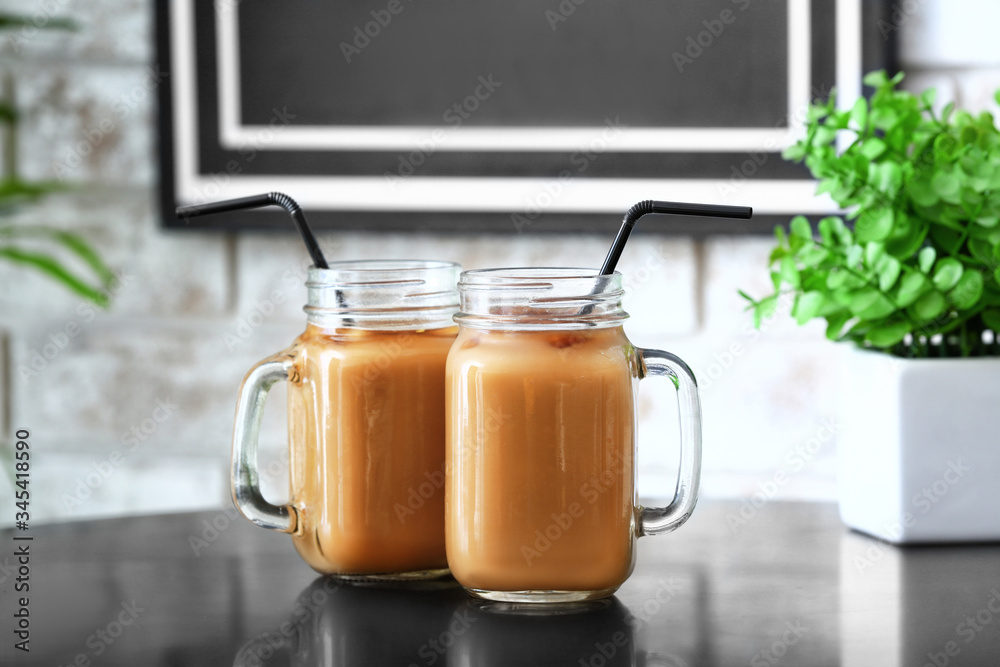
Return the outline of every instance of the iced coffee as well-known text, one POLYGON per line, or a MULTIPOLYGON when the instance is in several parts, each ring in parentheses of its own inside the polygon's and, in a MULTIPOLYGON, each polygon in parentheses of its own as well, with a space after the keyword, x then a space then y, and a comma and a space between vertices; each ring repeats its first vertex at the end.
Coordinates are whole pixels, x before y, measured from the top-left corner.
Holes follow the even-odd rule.
POLYGON ((290 463, 292 504, 298 511, 300 525, 293 537, 297 552, 316 570, 326 573, 382 573, 440 569, 446 567, 444 543, 444 439, 445 359, 458 328, 395 332, 353 330, 325 331, 311 325, 293 349, 296 362, 289 388, 290 463))
POLYGON ((620 273, 597 275, 593 270, 566 268, 525 268, 466 271, 459 282, 460 312, 455 318, 461 328, 447 360, 447 475, 445 503, 447 559, 455 579, 475 596, 512 603, 550 603, 595 599, 610 596, 632 572, 636 537, 673 530, 687 519, 696 503, 700 458, 700 411, 694 379, 685 363, 667 352, 633 347, 625 335, 620 273), (666 508, 642 508, 635 505, 635 393, 640 377, 668 376, 677 388, 681 413, 681 472, 672 503, 666 508))
POLYGON ((594 591, 617 588, 629 575, 633 564, 634 505, 633 458, 633 359, 631 348, 620 327, 585 331, 462 331, 448 360, 448 432, 450 471, 448 518, 448 561, 455 577, 467 588, 500 591, 543 589, 594 591))
POLYGON ((364 261, 332 263, 329 269, 309 269, 306 331, 286 350, 254 366, 241 387, 234 434, 232 484, 234 501, 243 515, 257 525, 291 534, 296 550, 308 564, 321 573, 372 579, 414 579, 439 577, 447 573, 444 527, 445 441, 445 367, 448 351, 458 332, 453 317, 457 309, 457 265, 445 262, 407 261, 364 261), (256 456, 262 408, 269 388, 278 381, 288 381, 290 501, 287 505, 272 505, 260 492, 256 456))

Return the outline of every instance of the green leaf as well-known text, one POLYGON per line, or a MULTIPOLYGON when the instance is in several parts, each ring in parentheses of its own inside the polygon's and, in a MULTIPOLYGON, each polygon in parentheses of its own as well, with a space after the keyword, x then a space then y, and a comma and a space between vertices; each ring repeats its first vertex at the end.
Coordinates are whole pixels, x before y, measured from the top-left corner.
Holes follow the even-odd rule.
POLYGON ((979 132, 975 127, 967 126, 968 127, 963 127, 959 134, 959 144, 966 146, 976 143, 979 136, 979 132))
POLYGON ((802 286, 799 292, 818 291, 825 293, 827 292, 825 285, 828 273, 828 271, 820 269, 803 271, 802 278, 803 276, 802 286))
POLYGON ((917 251, 923 243, 929 230, 929 225, 920 219, 898 215, 894 229, 894 233, 903 226, 902 234, 898 237, 890 238, 886 243, 887 252, 902 260, 909 260, 917 251), (900 225, 901 219, 904 224, 900 225))
POLYGON ((755 328, 759 329, 763 321, 772 317, 776 311, 778 298, 776 294, 768 297, 758 302, 754 309, 753 319, 755 328))
POLYGON ((847 227, 842 218, 836 217, 834 223, 831 223, 831 227, 840 245, 844 246, 848 246, 854 243, 854 239, 853 232, 847 227))
POLYGON ((940 198, 927 179, 913 180, 908 184, 907 189, 908 193, 915 204, 922 207, 929 208, 937 204, 940 200, 940 198))
POLYGON ((972 270, 970 271, 965 271, 956 285, 947 295, 949 300, 956 309, 961 310, 965 310, 973 308, 982 296, 984 289, 984 281, 982 276, 978 271, 972 270))
POLYGON ((1000 333, 1000 309, 990 309, 982 312, 981 314, 984 324, 996 333, 1000 333))
POLYGON ((792 314, 795 318, 798 324, 802 325, 817 316, 823 307, 826 301, 825 297, 821 292, 811 291, 800 295, 796 300, 792 314))
POLYGON ((16 107, 9 103, 0 101, 0 122, 10 123, 11 124, 16 123, 19 119, 20 115, 16 107))
POLYGON ((847 250, 845 260, 846 267, 854 268, 858 266, 863 254, 863 248, 859 245, 852 245, 847 250))
POLYGON ((41 27, 47 29, 59 29, 72 31, 77 29, 77 24, 68 19, 55 17, 49 17, 40 27, 33 16, 15 15, 3 12, 0 16, 0 29, 11 29, 20 27, 29 28, 41 27))
POLYGON ((827 217, 820 220, 817 226, 820 236, 821 241, 828 246, 835 246, 838 241, 834 229, 836 217, 827 217))
POLYGON ((849 272, 838 267, 835 267, 827 274, 826 285, 829 290, 836 290, 845 285, 845 284, 850 276, 849 272))
POLYGON ((882 294, 877 290, 870 287, 864 287, 850 295, 849 308, 854 315, 859 315, 866 310, 878 302, 882 294))
POLYGON ((903 179, 903 175, 901 167, 895 162, 887 161, 880 163, 874 163, 873 168, 874 172, 870 178, 878 190, 883 193, 895 193, 901 186, 903 179))
MULTIPOLYGON (((829 178, 824 178, 819 182, 815 191, 816 196, 835 191, 841 187, 839 178, 835 177, 831 177, 829 178)), ((813 171, 815 175, 818 170, 814 168, 813 171)))
POLYGON ((855 236, 859 243, 871 241, 882 241, 889 237, 893 227, 894 212, 891 208, 881 207, 862 211, 855 225, 855 236))
POLYGON ((9 246, 0 248, 0 257, 5 257, 14 262, 30 266, 42 272, 81 296, 103 307, 109 302, 106 293, 86 283, 66 270, 56 259, 48 255, 23 250, 9 246))
POLYGON ((939 171, 932 176, 931 185, 937 195, 942 199, 953 203, 957 203, 956 199, 961 189, 961 183, 958 177, 952 171, 939 171))
POLYGON ((793 287, 800 287, 800 275, 793 258, 789 256, 782 259, 780 265, 779 275, 782 281, 793 287))
POLYGON ((862 132, 866 129, 868 120, 868 107, 866 98, 861 97, 856 101, 851 110, 850 117, 851 120, 854 124, 856 129, 862 132))
POLYGON ((846 310, 829 316, 827 316, 827 320, 826 337, 830 340, 836 341, 840 339, 841 332, 848 321, 852 318, 852 314, 846 310))
POLYGON ((62 230, 41 226, 12 225, 0 227, 0 239, 9 238, 40 237, 52 238, 61 244, 87 264, 95 273, 105 286, 109 285, 115 278, 114 274, 101 259, 95 250, 81 237, 73 233, 62 230))
POLYGON ((964 229, 962 233, 946 227, 944 217, 937 219, 937 224, 932 224, 929 233, 931 239, 939 250, 944 254, 949 254, 953 255, 958 253, 965 239, 964 229))
POLYGON ((949 120, 954 110, 955 106, 954 102, 948 102, 942 110, 941 114, 941 118, 943 122, 947 123, 949 120))
POLYGON ((798 258, 801 264, 806 268, 810 268, 814 269, 818 267, 829 258, 830 254, 826 249, 815 245, 812 245, 801 250, 798 254, 798 258))
POLYGON ((812 240, 813 236, 812 229, 808 219, 803 216, 797 216, 791 220, 790 226, 791 234, 803 239, 812 240))
POLYGON ((44 196, 55 192, 64 191, 70 188, 65 183, 59 182, 50 182, 30 183, 17 178, 8 178, 0 182, 0 211, 5 212, 19 205, 39 200, 44 196))
POLYGON ((836 138, 836 130, 825 126, 821 126, 816 129, 813 141, 813 146, 827 146, 832 143, 836 138))
MULTIPOLYGON (((982 238, 983 238, 995 246, 1000 246, 1000 228, 995 230, 982 230, 986 233, 983 233, 982 238)), ((1000 252, 997 253, 997 258, 1000 259, 1000 252)))
POLYGON ((896 305, 891 302, 883 293, 877 291, 877 298, 866 308, 856 314, 863 320, 878 320, 886 317, 893 313, 897 310, 896 305))
POLYGON ((884 244, 873 241, 866 243, 864 251, 865 263, 870 267, 875 267, 880 259, 884 256, 885 252, 884 244))
POLYGON ((887 132, 896 126, 900 120, 900 115, 894 108, 880 107, 873 107, 870 113, 870 122, 876 129, 880 129, 887 132))
POLYGON ((898 322, 890 324, 887 323, 874 328, 867 333, 866 340, 876 347, 881 348, 888 348, 901 342, 910 331, 910 325, 906 322, 898 322))
POLYGON ((849 237, 845 237, 844 232, 847 231, 842 219, 835 216, 830 216, 819 220, 818 227, 822 239, 824 243, 830 246, 834 246, 840 244, 847 245, 851 242, 849 237))
POLYGON ((913 305, 912 309, 917 318, 925 322, 933 319, 941 315, 947 307, 947 301, 944 295, 937 291, 930 291, 919 298, 913 305))
POLYGON ((881 260, 878 268, 879 282, 879 288, 884 292, 888 292, 895 284, 900 275, 902 266, 900 262, 896 258, 889 255, 884 255, 881 260))
POLYGON ((860 146, 860 153, 870 160, 874 160, 880 156, 885 152, 886 148, 885 142, 878 138, 874 137, 867 140, 860 146))
MULTIPOLYGON (((959 146, 959 142, 955 137, 948 133, 942 133, 935 137, 933 143, 933 147, 935 154, 935 158, 943 159, 945 161, 951 161, 959 146)), ((956 116, 956 124, 967 123, 971 121, 968 113, 960 110, 956 116)))
POLYGON ((944 293, 957 285, 963 273, 963 265, 957 260, 950 257, 946 257, 937 262, 933 277, 933 281, 936 288, 944 293))
POLYGON ((976 259, 985 264, 992 264, 994 257, 994 248, 989 242, 982 239, 974 238, 969 240, 968 245, 971 255, 976 259))
POLYGON ((743 298, 748 301, 752 304, 756 304, 756 299, 750 296, 742 290, 737 290, 738 294, 743 298))
POLYGON ((927 280, 923 274, 908 270, 904 275, 900 283, 900 287, 897 293, 895 300, 900 307, 905 307, 910 305, 917 300, 924 290, 928 285, 927 280))
POLYGON ((805 158, 807 153, 807 147, 801 142, 796 142, 796 143, 786 148, 782 153, 782 158, 787 161, 798 162, 805 158))
POLYGON ((864 84, 877 89, 886 85, 889 80, 885 70, 875 70, 864 75, 863 80, 864 84))
POLYGON ((920 99, 923 105, 927 108, 932 107, 936 98, 937 92, 935 88, 928 88, 923 91, 920 95, 920 99))
POLYGON ((933 265, 936 258, 936 250, 932 247, 925 247, 919 252, 918 259, 919 267, 922 272, 928 274, 933 265))

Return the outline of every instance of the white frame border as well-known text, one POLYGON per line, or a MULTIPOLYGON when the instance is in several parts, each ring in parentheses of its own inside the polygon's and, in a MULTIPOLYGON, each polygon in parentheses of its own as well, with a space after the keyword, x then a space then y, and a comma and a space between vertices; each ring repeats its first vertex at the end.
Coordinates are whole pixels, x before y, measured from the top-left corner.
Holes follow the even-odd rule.
MULTIPOLYGON (((171 1, 171 50, 174 68, 183 75, 173 77, 176 196, 181 203, 196 203, 224 197, 239 197, 273 189, 291 191, 304 207, 325 210, 511 212, 538 207, 548 212, 615 213, 654 192, 661 198, 739 203, 753 206, 760 214, 828 213, 838 210, 828 197, 815 197, 813 180, 771 180, 750 178, 737 183, 726 179, 582 179, 563 181, 554 178, 325 176, 321 177, 241 176, 235 173, 197 174, 198 143, 194 54, 194 0, 171 1)), ((222 86, 219 91, 220 143, 230 149, 251 146, 256 150, 399 150, 404 153, 417 149, 435 135, 434 151, 513 151, 522 150, 577 151, 601 140, 606 128, 475 128, 394 127, 240 126, 238 62, 237 3, 217 3, 217 55, 222 86)), ((781 151, 799 136, 801 118, 810 101, 810 58, 789 58, 788 128, 742 130, 729 128, 621 128, 613 141, 614 152, 781 151)), ((841 100, 853 100, 861 89, 861 0, 837 0, 837 82, 841 100)), ((801 0, 788 0, 789 50, 810 54, 810 2, 801 0)))

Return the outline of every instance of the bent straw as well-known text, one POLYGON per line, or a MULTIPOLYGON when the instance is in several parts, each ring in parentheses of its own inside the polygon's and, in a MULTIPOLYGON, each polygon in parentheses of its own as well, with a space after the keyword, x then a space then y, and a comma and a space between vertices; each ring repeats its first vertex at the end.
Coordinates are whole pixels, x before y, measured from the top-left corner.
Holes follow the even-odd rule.
POLYGON ((624 217, 622 224, 601 268, 600 275, 609 275, 613 273, 623 251, 628 238, 638 219, 650 213, 695 216, 747 219, 752 218, 752 207, 657 201, 653 200, 644 200, 630 207, 624 217))
POLYGON ((303 240, 316 268, 323 269, 330 268, 297 202, 286 194, 275 192, 270 193, 209 203, 177 207, 176 212, 177 218, 185 218, 271 206, 280 206, 288 212, 303 240))

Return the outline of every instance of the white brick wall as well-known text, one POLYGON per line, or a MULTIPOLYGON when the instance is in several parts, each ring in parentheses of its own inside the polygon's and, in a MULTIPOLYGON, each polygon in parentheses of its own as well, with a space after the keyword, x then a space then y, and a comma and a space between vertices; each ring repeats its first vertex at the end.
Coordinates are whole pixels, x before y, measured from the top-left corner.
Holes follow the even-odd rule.
MULTIPOLYGON (((305 253, 293 235, 176 233, 159 229, 154 210, 153 98, 147 89, 152 52, 150 3, 137 0, 62 3, 83 29, 0 42, 0 63, 14 73, 26 118, 21 148, 24 173, 34 178, 64 177, 79 188, 21 212, 13 219, 75 229, 90 238, 125 279, 110 311, 96 314, 67 293, 33 274, 0 264, 0 381, 0 439, 10 440, 14 428, 27 427, 33 431, 36 519, 45 520, 223 505, 228 502, 227 463, 235 394, 243 373, 256 361, 286 346, 303 327, 305 253), (235 345, 227 337, 265 300, 281 300, 271 316, 235 345), (79 333, 63 338, 69 324, 79 333), (33 360, 43 368, 27 374, 33 360)), ((779 316, 763 331, 753 330, 736 288, 761 294, 770 287, 765 266, 770 239, 722 237, 701 241, 646 233, 636 235, 621 265, 628 286, 629 334, 637 345, 668 348, 688 360, 701 380, 705 422, 705 496, 749 495, 784 472, 788 480, 777 488, 780 497, 834 499, 834 459, 837 408, 834 396, 839 349, 823 340, 821 326, 799 327, 779 316)), ((902 58, 910 86, 938 85, 942 96, 974 109, 995 108, 991 92, 1000 86, 1000 56, 991 33, 1000 18, 996 0, 916 0, 902 25, 902 58)), ((330 256, 341 258, 421 257, 454 260, 466 267, 593 264, 604 254, 610 235, 469 237, 433 234, 383 235, 353 232, 321 239, 330 256)), ((661 442, 676 429, 671 390, 665 382, 646 381, 640 399, 640 492, 664 496, 671 488, 676 451, 661 442)), ((262 444, 264 460, 276 460, 284 441, 280 388, 267 413, 262 444)), ((32 11, 42 2, 0 2, 0 9, 32 11)), ((282 494, 280 474, 267 487, 282 494)))

